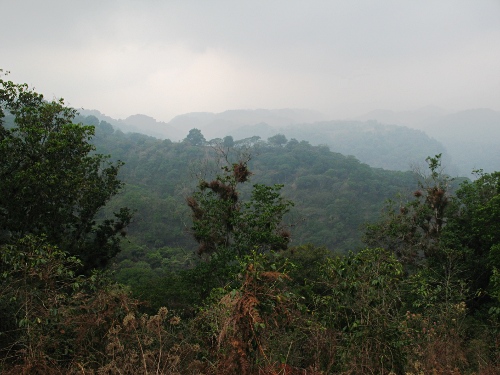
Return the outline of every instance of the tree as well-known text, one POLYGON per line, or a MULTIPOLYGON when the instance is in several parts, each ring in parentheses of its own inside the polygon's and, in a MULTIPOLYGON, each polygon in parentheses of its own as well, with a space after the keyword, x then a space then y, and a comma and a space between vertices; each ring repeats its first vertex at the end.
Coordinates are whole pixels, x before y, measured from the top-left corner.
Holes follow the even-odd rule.
POLYGON ((234 140, 232 136, 227 136, 223 138, 223 146, 227 148, 230 148, 234 146, 234 140))
POLYGON ((190 130, 188 135, 187 136, 184 140, 184 142, 186 142, 192 145, 193 146, 199 146, 203 145, 207 142, 199 129, 194 128, 190 130))
POLYGON ((317 309, 315 313, 321 316, 328 328, 341 333, 338 339, 338 346, 336 350, 338 373, 353 371, 358 374, 373 373, 383 374, 392 373, 402 373, 402 361, 400 328, 401 310, 400 312, 403 278, 402 265, 390 251, 378 248, 362 250, 355 254, 351 252, 347 255, 327 258, 320 268, 318 275, 317 288, 319 293, 316 297, 317 309))
POLYGON ((272 145, 278 146, 281 147, 287 143, 287 138, 282 134, 277 134, 273 136, 268 138, 268 142, 272 145))
POLYGON ((254 185, 251 194, 251 198, 246 202, 241 202, 237 185, 247 182, 251 174, 245 162, 240 162, 221 167, 224 173, 218 176, 212 181, 201 180, 199 184, 199 190, 186 200, 192 211, 193 224, 192 228, 195 239, 200 245, 198 249, 199 254, 212 254, 229 248, 231 253, 239 256, 250 253, 253 249, 263 253, 270 250, 286 250, 290 238, 290 234, 281 223, 284 215, 294 203, 283 198, 280 193, 282 185, 267 186, 260 184, 254 185))
POLYGON ((261 141, 261 137, 259 136, 254 136, 246 138, 234 142, 234 146, 239 147, 253 147, 260 143, 261 141))
POLYGON ((98 220, 100 210, 120 189, 122 185, 117 176, 121 163, 111 164, 109 157, 95 153, 95 147, 89 143, 94 133, 94 127, 71 123, 77 111, 64 105, 63 99, 48 101, 26 85, 0 79, 0 185, 0 232, 4 243, 17 240, 29 234, 46 236, 48 242, 80 258, 86 270, 105 267, 111 258, 119 252, 120 236, 125 235, 125 228, 131 220, 131 211, 123 207, 115 215, 115 219, 98 220), (3 126, 3 118, 7 112, 15 117, 14 127, 8 129, 3 126))
MULTIPOLYGON (((460 249, 463 255, 467 275, 471 285, 471 289, 484 291, 489 289, 490 280, 494 272, 500 268, 500 209, 500 171, 489 174, 478 170, 477 179, 471 182, 467 181, 461 184, 452 202, 454 214, 448 218, 443 236, 448 245, 460 249)), ((480 293, 481 298, 476 297, 474 302, 477 303, 481 300, 488 300, 486 293, 480 293)))
POLYGON ((448 177, 440 172, 440 161, 441 155, 426 159, 431 173, 426 176, 422 175, 417 188, 413 193, 413 200, 397 202, 390 200, 384 216, 378 223, 368 225, 365 236, 365 242, 371 246, 383 247, 392 251, 407 267, 417 265, 425 261, 429 261, 439 256, 441 247, 440 239, 450 211, 450 194, 449 189, 451 181, 448 177))
MULTIPOLYGON (((33 236, 27 236, 9 245, 0 245, 0 267, 1 271, 0 282, 0 318, 1 322, 0 349, 0 370, 4 361, 23 358, 25 363, 31 363, 46 359, 43 354, 60 355, 67 347, 68 342, 60 332, 61 328, 57 329, 64 315, 63 309, 69 305, 71 292, 82 292, 81 286, 84 282, 84 278, 76 276, 75 271, 80 265, 80 261, 74 257, 69 257, 67 253, 47 244, 44 239, 33 236)), ((65 324, 64 329, 69 330, 69 326, 65 324)))
POLYGON ((241 199, 240 185, 248 181, 251 174, 245 161, 230 164, 226 159, 227 164, 222 167, 223 173, 218 175, 213 181, 200 180, 198 190, 191 196, 187 198, 187 203, 192 212, 192 233, 199 246, 197 252, 207 260, 185 275, 198 293, 201 301, 207 297, 214 288, 223 286, 234 281, 234 275, 238 271, 236 259, 254 252, 259 254, 286 249, 290 240, 290 233, 282 223, 283 215, 288 212, 293 203, 283 198, 280 193, 282 185, 269 186, 258 184, 254 185, 250 198, 245 201, 241 199))
POLYGON ((385 216, 380 222, 368 226, 365 239, 369 245, 384 247, 392 251, 403 263, 413 279, 415 287, 414 291, 418 305, 442 315, 459 303, 466 303, 468 308, 475 310, 491 302, 487 291, 494 287, 492 280, 500 264, 500 231, 498 227, 500 220, 500 173, 485 174, 479 171, 479 178, 473 182, 464 181, 453 195, 450 191, 450 179, 439 171, 440 163, 440 154, 435 157, 427 159, 431 173, 413 194, 413 200, 397 205, 393 201, 385 216))

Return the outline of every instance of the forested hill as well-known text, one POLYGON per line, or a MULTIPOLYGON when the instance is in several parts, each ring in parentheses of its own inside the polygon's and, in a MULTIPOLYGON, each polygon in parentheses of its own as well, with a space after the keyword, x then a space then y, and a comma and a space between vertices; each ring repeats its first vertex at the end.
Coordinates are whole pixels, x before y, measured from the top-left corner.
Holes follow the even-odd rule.
POLYGON ((206 141, 200 129, 190 129, 180 143, 121 131, 91 115, 73 122, 76 111, 59 100, 48 101, 26 85, 0 79, 0 345, 0 374, 74 374, 78 373, 246 375, 255 374, 415 374, 482 375, 499 374, 500 271, 500 173, 477 173, 477 179, 459 182, 441 171, 441 154, 426 158, 427 170, 417 174, 373 168, 327 147, 276 134, 263 141, 258 135, 236 140, 230 136, 206 141))
POLYGON ((361 161, 373 167, 395 170, 407 171, 430 155, 443 154, 442 160, 449 174, 456 174, 459 168, 452 165, 446 147, 420 130, 411 129, 405 126, 387 125, 374 121, 324 121, 321 114, 312 111, 286 110, 238 110, 226 111, 218 114, 201 112, 184 114, 176 117, 168 123, 158 122, 152 118, 144 115, 131 116, 124 120, 115 120, 96 111, 82 111, 88 118, 92 118, 92 126, 103 120, 126 132, 132 131, 177 141, 182 140, 191 128, 200 129, 207 140, 221 138, 230 135, 236 140, 256 136, 266 139, 278 133, 283 134, 289 139, 293 138, 307 141, 314 145, 328 145, 332 151, 354 156, 361 161))
POLYGON ((357 118, 365 121, 371 119, 387 124, 394 124, 406 126, 423 131, 443 144, 451 157, 453 164, 458 167, 457 174, 469 176, 472 170, 480 168, 487 172, 492 172, 500 169, 500 150, 497 143, 500 138, 500 112, 485 108, 472 109, 449 113, 442 109, 434 107, 426 107, 416 111, 395 112, 391 111, 374 111, 357 118))
MULTIPOLYGON (((287 219, 292 226, 292 244, 312 243, 325 246, 335 251, 346 251, 360 247, 360 228, 365 222, 376 220, 386 200, 416 183, 412 172, 399 172, 373 168, 360 162, 356 158, 331 151, 327 146, 313 146, 305 141, 265 142, 256 137, 234 141, 234 146, 228 148, 230 156, 236 159, 238 153, 244 151, 252 156, 248 166, 252 172, 251 183, 284 184, 283 194, 295 204, 287 219)), ((213 145, 193 145, 186 141, 177 143, 136 133, 126 134, 101 121, 97 126, 94 140, 98 152, 108 154, 125 162, 120 172, 125 185, 124 191, 107 206, 109 210, 124 205, 137 210, 129 232, 132 243, 149 248, 157 248, 165 246, 180 246, 193 249, 194 244, 186 230, 190 225, 190 214, 184 199, 197 185, 197 172, 214 172, 213 161, 215 157, 213 145)))
POLYGON ((329 121, 310 124, 294 125, 286 128, 286 134, 294 138, 307 140, 313 144, 326 144, 334 151, 347 155, 353 155, 361 161, 373 167, 402 171, 411 170, 413 166, 418 165, 429 155, 443 154, 443 161, 452 174, 457 168, 452 165, 446 149, 442 144, 421 131, 401 126, 381 124, 375 121, 360 122, 356 121, 329 121))

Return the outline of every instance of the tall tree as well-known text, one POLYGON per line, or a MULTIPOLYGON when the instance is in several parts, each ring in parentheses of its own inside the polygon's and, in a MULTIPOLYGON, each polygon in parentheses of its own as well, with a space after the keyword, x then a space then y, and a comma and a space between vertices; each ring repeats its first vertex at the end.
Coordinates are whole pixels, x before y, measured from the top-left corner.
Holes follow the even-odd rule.
POLYGON ((201 299, 206 298, 214 287, 221 287, 234 281, 234 274, 238 272, 238 266, 237 259, 253 252, 262 254, 273 250, 277 251, 286 249, 290 240, 290 233, 282 223, 283 216, 294 203, 280 196, 281 185, 270 186, 259 184, 254 185, 249 199, 242 199, 240 185, 248 181, 251 174, 247 167, 247 162, 229 163, 226 157, 226 164, 222 168, 223 173, 211 181, 202 179, 199 184, 199 189, 186 200, 192 212, 192 230, 195 240, 199 243, 198 254, 206 258, 207 262, 201 262, 192 272, 188 272, 188 279, 195 284, 201 299))
POLYGON ((205 144, 206 140, 202 133, 199 129, 194 128, 189 131, 189 132, 184 141, 192 145, 193 146, 200 146, 205 144))
POLYGON ((277 134, 273 136, 268 138, 268 142, 272 145, 281 147, 286 144, 288 140, 287 139, 285 135, 281 134, 277 134))
POLYGON ((48 242, 80 258, 87 270, 105 267, 111 258, 119 252, 119 239, 131 219, 131 212, 125 208, 116 213, 114 219, 97 220, 99 211, 120 189, 122 184, 117 177, 121 162, 114 164, 109 161, 107 156, 96 154, 94 146, 89 143, 94 133, 94 127, 72 123, 77 111, 64 105, 63 99, 47 101, 39 94, 25 84, 18 84, 0 78, 0 167, 0 241, 9 242, 30 234, 46 236, 48 242), (7 113, 14 116, 14 127, 4 127, 3 119, 7 113))
POLYGON ((265 252, 269 250, 286 250, 290 238, 290 234, 281 223, 284 215, 294 203, 283 198, 280 193, 282 185, 269 186, 255 183, 252 190, 250 199, 242 203, 240 199, 239 185, 247 181, 252 173, 248 170, 246 162, 240 162, 222 167, 224 173, 211 181, 200 180, 199 190, 186 200, 192 211, 194 236, 200 245, 198 249, 199 254, 213 254, 224 250, 228 250, 235 255, 245 255, 254 250, 265 252))

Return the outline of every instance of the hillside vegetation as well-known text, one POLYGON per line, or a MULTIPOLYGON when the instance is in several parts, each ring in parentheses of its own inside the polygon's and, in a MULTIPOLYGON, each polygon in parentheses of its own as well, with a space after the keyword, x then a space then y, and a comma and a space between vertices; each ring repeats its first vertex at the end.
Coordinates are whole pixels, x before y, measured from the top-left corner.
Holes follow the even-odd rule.
POLYGON ((186 216, 185 197, 196 184, 200 173, 210 174, 216 172, 217 150, 223 149, 235 162, 241 154, 250 156, 248 164, 253 173, 250 183, 284 184, 283 194, 296 203, 287 218, 294 226, 294 240, 298 243, 311 243, 342 251, 360 247, 360 231, 363 224, 376 218, 383 207, 384 201, 399 192, 409 189, 416 182, 414 172, 396 172, 372 168, 353 157, 330 151, 327 146, 313 146, 306 141, 288 140, 281 144, 275 144, 252 137, 235 141, 229 146, 223 146, 223 140, 215 140, 208 144, 194 146, 188 142, 175 143, 168 140, 161 140, 135 133, 125 134, 101 123, 96 128, 96 136, 93 141, 99 151, 126 163, 119 173, 126 185, 122 194, 114 198, 109 207, 125 205, 137 210, 129 231, 130 237, 141 236, 140 243, 152 246, 183 246, 189 242, 190 236, 183 230, 186 226, 186 216))
POLYGON ((417 173, 376 170, 351 157, 278 134, 262 140, 257 136, 236 140, 229 136, 207 142, 200 130, 192 128, 178 144, 135 133, 125 134, 93 116, 83 118, 85 124, 75 123, 76 113, 61 100, 48 101, 26 85, 13 83, 2 76, 0 83, 0 333, 0 371, 4 374, 316 374, 496 374, 500 372, 499 328, 500 324, 500 172, 478 172, 475 180, 453 180, 442 171, 440 154, 425 158, 427 168, 417 173))
MULTIPOLYGON (((84 111, 88 114, 94 113, 95 120, 105 121, 122 130, 144 133, 157 137, 174 141, 181 141, 192 128, 200 129, 208 141, 230 136, 236 139, 244 139, 257 136, 264 140, 277 134, 283 134, 289 139, 305 140, 315 146, 320 145, 328 146, 332 151, 347 155, 353 155, 359 160, 373 167, 403 171, 412 170, 415 165, 421 165, 423 160, 429 155, 442 154, 444 163, 451 173, 458 172, 457 166, 451 163, 451 158, 443 144, 431 138, 422 131, 396 125, 388 125, 374 121, 324 121, 323 115, 315 112, 302 110, 238 110, 226 111, 218 114, 210 113, 190 113, 178 116, 167 123, 162 123, 143 115, 131 116, 124 120, 116 120, 102 115, 98 112, 84 111)), ((78 121, 86 121, 83 115, 78 121)))
POLYGON ((499 171, 500 167, 500 157, 496 140, 500 139, 500 112, 484 108, 470 109, 452 113, 447 113, 441 109, 433 107, 426 107, 416 111, 395 112, 391 111, 374 111, 360 117, 359 120, 375 120, 385 124, 395 124, 409 127, 423 131, 431 137, 439 141, 446 149, 457 174, 473 177, 470 171, 480 168, 487 172, 499 171))

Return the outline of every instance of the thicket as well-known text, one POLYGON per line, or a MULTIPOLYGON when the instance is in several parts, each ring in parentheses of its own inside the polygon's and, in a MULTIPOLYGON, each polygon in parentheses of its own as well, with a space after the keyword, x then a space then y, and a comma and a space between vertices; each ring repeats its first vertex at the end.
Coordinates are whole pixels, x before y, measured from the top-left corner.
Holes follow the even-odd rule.
MULTIPOLYGON (((0 372, 7 374, 434 374, 499 374, 500 264, 500 173, 478 173, 478 179, 457 185, 440 170, 440 155, 428 158, 429 172, 424 174, 410 196, 405 194, 388 202, 384 215, 365 227, 365 248, 343 254, 312 244, 293 244, 294 223, 285 221, 292 204, 284 195, 286 187, 253 182, 251 173, 261 173, 263 164, 252 164, 244 152, 232 159, 226 151, 235 145, 227 139, 215 143, 222 158, 214 159, 196 131, 182 147, 196 151, 216 172, 199 175, 185 202, 194 249, 200 257, 181 256, 183 250, 159 246, 154 249, 131 247, 117 240, 125 234, 131 211, 120 211, 127 216, 109 220, 100 209, 119 189, 118 165, 97 154, 89 142, 94 128, 70 123, 73 113, 60 102, 48 102, 26 86, 0 80, 0 139, 2 191, 16 201, 0 200, 1 229, 0 254, 0 372), (109 273, 109 260, 123 246, 130 257, 119 262, 157 264, 154 277, 149 273, 109 273), (130 289, 115 282, 118 276, 148 297, 149 305, 131 296, 130 289), (9 190, 17 188, 35 195, 15 195, 9 190), (3 120, 6 115, 15 122, 6 127, 3 120), (21 223, 26 216, 32 225, 21 223), (96 181, 113 182, 100 186, 96 181)), ((299 155, 310 146, 276 137, 274 148, 299 155)), ((158 141, 137 136, 157 148, 158 141)), ((171 183, 157 182, 168 190, 171 183)), ((111 135, 113 129, 99 126, 111 135)), ((151 179, 145 174, 137 178, 151 179)))

